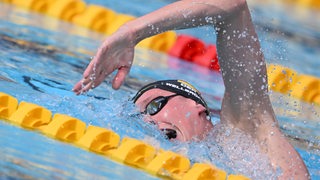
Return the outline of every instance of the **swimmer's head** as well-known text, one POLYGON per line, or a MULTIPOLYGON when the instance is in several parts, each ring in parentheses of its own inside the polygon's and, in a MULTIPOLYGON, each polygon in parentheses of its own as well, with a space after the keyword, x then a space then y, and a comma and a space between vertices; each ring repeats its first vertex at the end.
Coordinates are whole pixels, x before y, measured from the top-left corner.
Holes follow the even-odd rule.
POLYGON ((208 132, 213 126, 210 120, 209 110, 206 103, 198 90, 188 83, 181 80, 165 80, 163 81, 158 81, 144 86, 133 98, 133 102, 139 107, 141 112, 146 115, 146 121, 156 124, 160 130, 164 131, 169 139, 175 139, 183 141, 194 139, 203 139, 208 132))

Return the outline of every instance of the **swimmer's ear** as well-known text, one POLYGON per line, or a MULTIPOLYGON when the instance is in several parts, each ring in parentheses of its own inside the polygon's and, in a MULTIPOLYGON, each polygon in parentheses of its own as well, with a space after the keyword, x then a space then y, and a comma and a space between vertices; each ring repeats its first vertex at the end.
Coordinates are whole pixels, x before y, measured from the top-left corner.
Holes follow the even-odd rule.
POLYGON ((112 84, 112 88, 116 90, 120 88, 120 87, 123 83, 126 77, 130 70, 130 68, 128 67, 123 66, 119 68, 117 73, 113 80, 112 84))

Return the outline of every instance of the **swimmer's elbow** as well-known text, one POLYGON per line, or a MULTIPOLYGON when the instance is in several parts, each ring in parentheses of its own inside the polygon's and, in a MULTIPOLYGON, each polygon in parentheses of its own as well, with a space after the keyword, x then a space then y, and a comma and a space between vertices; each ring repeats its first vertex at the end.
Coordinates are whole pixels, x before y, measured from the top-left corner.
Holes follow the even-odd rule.
POLYGON ((307 168, 304 162, 300 156, 297 152, 292 152, 291 158, 289 160, 287 159, 285 163, 290 162, 290 164, 286 164, 286 165, 282 167, 282 171, 283 171, 279 178, 280 180, 295 179, 303 180, 307 180, 311 179, 307 168))
POLYGON ((307 167, 303 167, 299 166, 301 167, 297 167, 293 170, 290 170, 286 172, 282 172, 284 173, 277 179, 282 180, 292 179, 305 180, 310 180, 311 178, 309 173, 307 169, 305 168, 307 167))
POLYGON ((268 143, 267 152, 271 161, 271 162, 275 169, 279 169, 280 171, 279 178, 277 178, 281 180, 292 179, 306 180, 310 179, 310 176, 307 168, 303 160, 300 155, 295 149, 288 141, 284 135, 279 131, 281 130, 274 129, 272 130, 273 134, 273 135, 268 136, 268 143))

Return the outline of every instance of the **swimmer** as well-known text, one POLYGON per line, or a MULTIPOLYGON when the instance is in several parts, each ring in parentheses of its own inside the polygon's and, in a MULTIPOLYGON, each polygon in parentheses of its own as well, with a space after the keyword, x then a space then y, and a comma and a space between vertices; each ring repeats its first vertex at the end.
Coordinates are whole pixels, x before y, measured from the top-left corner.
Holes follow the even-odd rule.
MULTIPOLYGON (((222 75, 225 87, 225 91, 221 107, 220 123, 233 129, 241 131, 254 139, 268 159, 276 172, 279 168, 282 173, 277 179, 309 179, 309 173, 301 157, 280 131, 269 97, 266 65, 260 43, 252 22, 248 6, 246 0, 181 0, 168 5, 160 9, 128 22, 122 26, 113 34, 105 40, 98 50, 95 56, 85 71, 81 80, 75 85, 73 90, 76 94, 80 94, 96 87, 110 74, 114 71, 118 71, 112 83, 113 89, 119 89, 132 65, 135 45, 145 38, 167 31, 209 25, 214 26, 217 37, 217 48, 222 75)), ((195 138, 203 139, 210 130, 216 128, 207 120, 208 108, 196 92, 191 96, 187 96, 180 91, 167 90, 158 84, 157 88, 147 88, 135 98, 136 103, 144 114, 163 131, 171 136, 183 141, 195 138), (195 121, 184 120, 189 117, 195 121)), ((179 84, 179 80, 171 83, 186 88, 185 83, 179 84)))

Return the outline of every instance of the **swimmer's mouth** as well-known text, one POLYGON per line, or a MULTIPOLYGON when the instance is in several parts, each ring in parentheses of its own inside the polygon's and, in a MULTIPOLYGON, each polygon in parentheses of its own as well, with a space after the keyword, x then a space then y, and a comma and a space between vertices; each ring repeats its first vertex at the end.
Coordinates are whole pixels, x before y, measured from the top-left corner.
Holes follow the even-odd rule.
POLYGON ((169 128, 164 128, 160 129, 166 136, 168 140, 172 139, 176 139, 177 137, 177 131, 181 134, 184 139, 184 134, 182 132, 178 127, 171 123, 165 122, 160 122, 150 121, 150 123, 151 123, 158 126, 159 128, 159 124, 165 124, 171 126, 169 127, 173 127, 173 129, 169 128))
POLYGON ((177 136, 177 134, 176 130, 170 129, 166 129, 168 128, 164 129, 159 129, 166 135, 167 139, 171 140, 169 139, 175 139, 177 136))

